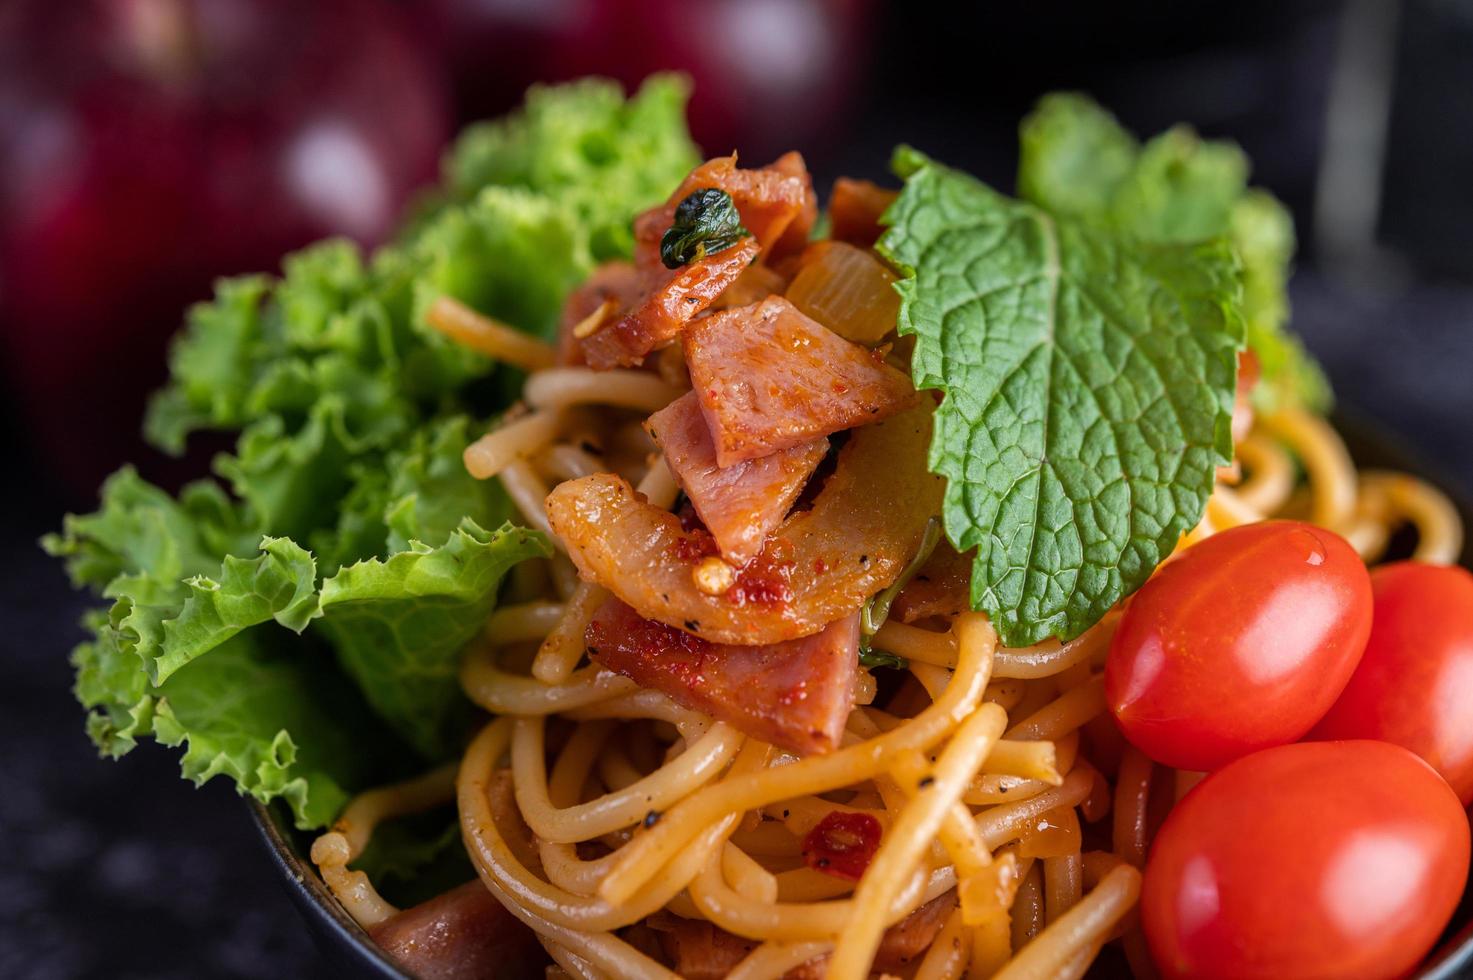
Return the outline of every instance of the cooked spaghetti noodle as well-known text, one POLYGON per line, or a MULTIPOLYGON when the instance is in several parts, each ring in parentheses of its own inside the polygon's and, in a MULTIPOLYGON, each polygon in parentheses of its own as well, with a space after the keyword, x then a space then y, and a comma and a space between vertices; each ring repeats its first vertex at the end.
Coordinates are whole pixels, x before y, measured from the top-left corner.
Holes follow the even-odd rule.
MULTIPOLYGON (((969 888, 1018 843, 1041 836, 1044 814, 1064 809, 1093 828, 1112 815, 1084 805, 1102 765, 1075 750, 1078 729, 1105 711, 1098 678, 1114 619, 1067 643, 1020 650, 998 649, 984 619, 968 613, 940 629, 886 621, 875 644, 904 657, 932 704, 904 719, 864 705, 854 709, 845 746, 832 755, 796 760, 660 699, 632 699, 636 684, 598 666, 583 666, 582 632, 603 591, 583 584, 566 605, 553 596, 498 610, 462 674, 468 696, 503 719, 485 729, 458 767, 461 823, 484 884, 542 937, 553 959, 571 976, 671 976, 618 932, 673 906, 757 944, 728 974, 740 978, 776 977, 834 954, 831 976, 865 976, 884 933, 928 902, 962 886, 962 904, 946 917, 919 962, 917 977, 1080 975, 1134 906, 1149 828, 1147 805, 1153 782, 1163 779, 1186 790, 1200 775, 1159 769, 1132 748, 1120 764, 1113 804, 1113 849, 1124 865, 1092 877, 1079 837, 1069 852, 1029 861, 1029 871, 969 888), (886 842, 860 887, 793 865, 819 815, 851 808, 861 798, 886 828, 886 842), (540 874, 516 861, 487 797, 487 780, 508 763, 515 774, 519 818, 531 826, 541 850, 540 874), (504 666, 499 651, 529 640, 544 641, 528 675, 504 666), (549 769, 543 732, 553 717, 570 723, 549 769), (652 736, 657 758, 636 762, 624 746, 652 736), (1059 681, 1078 667, 1084 682, 1064 690, 1059 681), (879 783, 911 787, 906 793, 874 792, 879 783), (1050 751, 1033 762, 1031 745, 1050 751)), ((1248 474, 1237 488, 1222 485, 1194 538, 1273 514, 1254 505, 1287 505, 1286 450, 1305 461, 1314 516, 1363 530, 1369 558, 1404 522, 1415 528, 1422 560, 1449 562, 1462 546, 1456 511, 1430 485, 1402 474, 1356 474, 1332 429, 1297 417, 1255 430, 1243 455, 1248 474)), ((346 870, 380 818, 426 806, 424 783, 360 796, 312 852, 329 885, 353 916, 368 926, 393 912, 361 874, 346 870)), ((550 424, 515 451, 535 479, 552 484, 574 472, 554 461, 579 447, 556 441, 550 424)), ((560 391, 569 375, 555 375, 539 386, 549 404, 598 401, 597 388, 560 391)), ((527 522, 543 523, 540 501, 526 497, 527 522)), ((675 495, 663 474, 657 492, 668 501, 675 495)), ((535 415, 508 424, 523 433, 535 415)))
MULTIPOLYGON (((847 721, 832 751, 799 755, 683 705, 587 658, 590 625, 618 585, 571 580, 570 541, 546 568, 495 614, 464 662, 460 678, 468 698, 493 715, 459 762, 454 788, 465 845, 484 888, 537 934, 560 975, 579 977, 674 977, 681 934, 697 927, 724 938, 720 975, 747 980, 788 976, 855 978, 902 971, 920 978, 1081 976, 1106 944, 1119 941, 1141 972, 1149 969, 1133 917, 1147 848, 1165 805, 1185 794, 1201 774, 1168 769, 1102 736, 1104 660, 1119 619, 1118 610, 1074 640, 1006 650, 979 613, 947 608, 875 624, 870 644, 902 660, 903 673, 860 672, 847 721), (860 874, 840 875, 814 855, 815 839, 835 819, 876 836, 860 874), (530 851, 515 843, 530 830, 530 851)), ((544 500, 562 483, 611 472, 638 487, 639 499, 666 513, 677 504, 677 482, 641 426, 650 414, 671 408, 690 385, 681 358, 658 357, 649 370, 552 366, 549 350, 448 301, 431 307, 431 322, 451 337, 531 370, 521 407, 465 451, 465 466, 478 478, 499 479, 528 527, 557 532, 544 500)), ((1346 535, 1371 560, 1403 524, 1415 529, 1420 560, 1447 563, 1462 549, 1457 511, 1432 487, 1407 475, 1356 471, 1344 445, 1324 420, 1295 408, 1261 417, 1238 446, 1238 469, 1222 473, 1200 524, 1182 539, 1185 545, 1237 526, 1293 512, 1346 535)), ((441 773, 357 798, 311 853, 329 886, 359 923, 373 925, 395 911, 351 864, 380 820, 448 799, 449 777, 441 773)), ((607 298, 573 328, 581 342, 618 329, 607 298)))

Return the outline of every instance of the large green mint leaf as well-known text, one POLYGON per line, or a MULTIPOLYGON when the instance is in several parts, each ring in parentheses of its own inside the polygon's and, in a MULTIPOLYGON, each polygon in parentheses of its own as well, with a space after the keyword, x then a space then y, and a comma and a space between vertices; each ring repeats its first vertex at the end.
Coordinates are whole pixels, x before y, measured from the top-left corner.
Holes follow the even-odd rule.
POLYGON ((1225 235, 1238 253, 1244 272, 1243 310, 1250 349, 1258 356, 1263 381, 1254 392, 1260 406, 1270 409, 1280 404, 1298 404, 1323 412, 1331 403, 1331 393, 1323 372, 1287 327, 1289 315, 1287 287, 1295 246, 1292 221, 1284 206, 1265 191, 1248 187, 1250 164, 1242 150, 1232 142, 1203 140, 1189 126, 1177 126, 1141 144, 1108 112, 1086 96, 1070 93, 1046 95, 1020 127, 1019 195, 1054 214, 1074 216, 1147 241, 1185 244, 1225 235))
POLYGON ((442 546, 433 548, 414 541, 409 549, 382 560, 372 558, 344 568, 322 583, 320 598, 322 616, 316 627, 329 637, 345 669, 352 675, 375 710, 427 756, 440 757, 461 736, 468 706, 456 682, 460 654, 493 609, 502 578, 511 567, 525 558, 550 556, 550 546, 540 534, 508 525, 492 533, 466 519, 442 546))
POLYGON ((1230 422, 1237 354, 1242 338, 1238 263, 1224 241, 1169 246, 1148 244, 1003 197, 970 177, 911 152, 902 153, 896 164, 908 178, 879 247, 902 270, 900 331, 917 336, 912 370, 918 387, 942 390, 929 462, 948 482, 943 518, 949 536, 958 550, 977 549, 972 585, 973 605, 989 613, 1004 642, 1013 647, 1080 633, 1141 584, 1202 513, 1217 467, 1231 458, 1230 422))

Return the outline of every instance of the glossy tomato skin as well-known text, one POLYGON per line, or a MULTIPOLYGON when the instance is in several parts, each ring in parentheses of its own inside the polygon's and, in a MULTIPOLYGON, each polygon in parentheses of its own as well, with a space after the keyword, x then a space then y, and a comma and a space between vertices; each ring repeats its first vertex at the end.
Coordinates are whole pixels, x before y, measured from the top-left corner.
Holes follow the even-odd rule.
POLYGON ((1155 838, 1145 871, 1140 914, 1152 955, 1164 977, 1284 980, 1387 978, 1402 975, 1425 957, 1453 913, 1465 886, 1469 859, 1469 820, 1454 794, 1437 773, 1409 751, 1387 743, 1359 740, 1285 745, 1249 755, 1209 776, 1176 806, 1155 838))
POLYGON ((1377 568, 1371 575, 1374 598, 1373 623, 1365 654, 1343 693, 1312 732, 1312 737, 1326 739, 1369 738, 1396 743, 1419 755, 1443 775, 1466 807, 1473 799, 1473 575, 1461 568, 1402 562, 1377 568))
POLYGON ((1129 602, 1113 640, 1106 667, 1106 697, 1126 738, 1157 762, 1187 770, 1210 771, 1247 753, 1299 739, 1323 716, 1350 678, 1365 647, 1371 620, 1371 586, 1365 567, 1351 546, 1335 533, 1300 522, 1272 521, 1229 529, 1200 542, 1168 562, 1129 602))

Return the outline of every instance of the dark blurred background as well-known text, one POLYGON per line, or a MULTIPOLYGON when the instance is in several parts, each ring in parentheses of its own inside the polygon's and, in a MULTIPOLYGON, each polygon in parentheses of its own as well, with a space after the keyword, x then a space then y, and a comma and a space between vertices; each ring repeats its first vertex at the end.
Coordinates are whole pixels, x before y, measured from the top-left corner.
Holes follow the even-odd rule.
POLYGON ((0 975, 32 977, 328 976, 265 861, 243 807, 223 784, 189 790, 170 754, 151 745, 113 764, 96 761, 70 696, 67 656, 83 604, 34 543, 69 508, 87 508, 99 478, 127 459, 165 482, 183 475, 136 438, 145 393, 165 376, 164 348, 187 303, 207 296, 215 275, 273 268, 281 252, 331 232, 380 242, 415 191, 434 179, 443 146, 459 125, 513 107, 527 83, 601 73, 632 84, 656 69, 681 68, 695 79, 691 126, 704 149, 761 160, 800 147, 824 187, 838 174, 882 178, 892 145, 903 140, 1009 188, 1016 159, 1016 123, 1040 93, 1061 87, 1087 89, 1143 136, 1182 120, 1240 143, 1255 161, 1255 178, 1293 208, 1301 241, 1293 323, 1330 372, 1342 412, 1382 427, 1456 491, 1473 483, 1473 106, 1473 0, 1243 0, 1230 6, 1043 0, 951 11, 948 4, 870 0, 133 0, 0 0, 0 410, 8 471, 0 507, 0 975))

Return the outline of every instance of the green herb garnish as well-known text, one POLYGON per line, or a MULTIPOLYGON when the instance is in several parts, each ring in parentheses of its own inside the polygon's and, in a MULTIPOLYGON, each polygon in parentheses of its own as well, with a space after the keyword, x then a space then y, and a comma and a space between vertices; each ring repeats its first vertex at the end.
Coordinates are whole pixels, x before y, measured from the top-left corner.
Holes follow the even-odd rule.
POLYGON ((730 247, 750 234, 742 225, 738 211, 730 195, 719 188, 702 188, 692 192, 677 204, 672 226, 664 234, 661 241, 661 260, 667 268, 674 269, 730 247))
POLYGON ((941 534, 941 521, 933 517, 927 521, 920 546, 916 553, 891 585, 874 596, 861 609, 861 631, 866 637, 874 635, 885 622, 895 599, 930 557, 940 540, 941 534))
POLYGON ((1330 405, 1331 392, 1322 371, 1287 327, 1288 315, 1287 281, 1295 247, 1293 223, 1287 209, 1268 192, 1248 186, 1250 163, 1241 149, 1231 142, 1203 140, 1189 126, 1177 125, 1142 144, 1092 99, 1072 92, 1046 95, 1020 127, 1019 195, 1054 214, 1073 216, 1147 241, 1165 243, 1187 243, 1226 236, 1243 264, 1243 308, 1249 348, 1258 356, 1262 380, 1254 395, 1263 408, 1295 403, 1323 413, 1330 405))
POLYGON ((973 178, 902 147, 895 160, 907 186, 885 217, 890 225, 878 247, 904 273, 899 330, 917 337, 911 369, 918 388, 942 390, 930 455, 932 469, 949 480, 942 511, 946 532, 959 551, 977 548, 971 584, 971 605, 987 611, 1004 644, 1021 648, 1053 635, 1066 640, 1080 634, 1144 581, 1202 514, 1218 468, 1232 456, 1230 426, 1238 356, 1244 335, 1239 262, 1222 238, 1186 244, 1152 244, 1108 226, 1063 216, 999 194, 973 178))
POLYGON ((909 665, 909 660, 887 652, 871 650, 866 643, 862 641, 858 659, 860 666, 869 669, 879 668, 908 669, 909 665))

